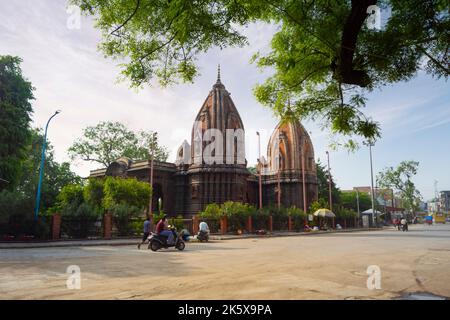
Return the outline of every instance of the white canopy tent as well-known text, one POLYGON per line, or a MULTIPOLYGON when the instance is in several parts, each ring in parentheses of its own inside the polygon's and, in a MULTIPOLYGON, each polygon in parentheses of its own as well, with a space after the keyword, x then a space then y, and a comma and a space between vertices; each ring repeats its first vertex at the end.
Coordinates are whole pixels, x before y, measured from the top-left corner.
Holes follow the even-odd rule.
MULTIPOLYGON (((373 212, 372 209, 369 209, 364 211, 363 210, 362 214, 371 214, 372 216, 373 212)), ((383 214, 383 213, 377 210, 375 210, 375 213, 378 214, 383 214)))

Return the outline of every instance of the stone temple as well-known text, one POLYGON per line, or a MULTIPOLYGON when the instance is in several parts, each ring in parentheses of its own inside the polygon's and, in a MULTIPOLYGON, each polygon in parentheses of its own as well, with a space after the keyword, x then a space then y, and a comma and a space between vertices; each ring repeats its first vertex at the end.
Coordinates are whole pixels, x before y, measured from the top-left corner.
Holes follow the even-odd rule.
MULTIPOLYGON (((200 212, 210 203, 220 204, 229 201, 238 201, 259 206, 259 175, 251 173, 247 168, 244 144, 244 125, 237 109, 229 93, 221 81, 219 72, 217 80, 206 98, 195 119, 191 135, 190 144, 185 140, 179 148, 175 163, 154 161, 153 170, 153 186, 152 212, 163 210, 166 214, 191 216, 200 212), (203 156, 207 150, 208 157, 203 156)), ((305 201, 307 207, 319 197, 313 146, 309 135, 298 120, 288 122, 280 122, 275 129, 269 141, 266 161, 263 156, 260 162, 262 202, 263 206, 277 206, 279 200, 282 207, 294 206, 303 209, 305 201), (277 193, 281 188, 281 195, 277 193)), ((135 177, 139 180, 150 182, 151 170, 151 160, 133 161, 127 158, 120 158, 107 168, 91 171, 91 177, 115 176, 126 177, 135 177)))

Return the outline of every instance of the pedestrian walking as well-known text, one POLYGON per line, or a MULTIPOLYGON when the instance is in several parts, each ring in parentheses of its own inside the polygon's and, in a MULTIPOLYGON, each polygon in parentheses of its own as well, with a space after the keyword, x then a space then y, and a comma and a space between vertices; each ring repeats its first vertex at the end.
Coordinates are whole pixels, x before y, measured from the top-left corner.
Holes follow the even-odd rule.
POLYGON ((143 226, 143 230, 144 232, 143 237, 141 243, 138 244, 138 249, 140 249, 141 245, 145 243, 147 240, 150 234, 150 219, 148 216, 144 222, 143 226))
POLYGON ((403 218, 401 219, 402 231, 407 231, 408 229, 407 222, 405 218, 403 218))

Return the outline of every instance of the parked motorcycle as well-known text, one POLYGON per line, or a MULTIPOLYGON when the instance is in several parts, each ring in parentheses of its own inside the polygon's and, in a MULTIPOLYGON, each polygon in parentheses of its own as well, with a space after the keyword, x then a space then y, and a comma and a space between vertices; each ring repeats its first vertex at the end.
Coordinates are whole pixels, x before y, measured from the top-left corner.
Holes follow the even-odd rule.
POLYGON ((197 234, 197 239, 201 242, 205 241, 206 242, 210 241, 209 240, 209 233, 205 231, 199 231, 198 236, 197 234))
POLYGON ((150 249, 153 251, 157 251, 163 248, 168 249, 166 248, 174 247, 179 250, 181 251, 185 249, 185 243, 183 239, 183 235, 181 232, 178 234, 176 233, 176 229, 172 227, 172 228, 169 229, 174 233, 174 238, 175 240, 173 244, 169 244, 167 243, 168 239, 168 237, 160 234, 152 233, 149 237, 149 242, 148 249, 150 249))

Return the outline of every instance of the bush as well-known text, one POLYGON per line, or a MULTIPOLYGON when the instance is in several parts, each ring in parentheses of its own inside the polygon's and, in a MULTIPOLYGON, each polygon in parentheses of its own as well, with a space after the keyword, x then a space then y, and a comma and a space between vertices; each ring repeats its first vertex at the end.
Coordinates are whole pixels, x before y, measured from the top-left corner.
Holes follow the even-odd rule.
POLYGON ((275 207, 271 207, 270 206, 269 211, 272 216, 273 229, 276 230, 287 230, 288 228, 288 212, 286 208, 282 207, 281 208, 275 207))
POLYGON ((262 208, 262 210, 257 210, 255 209, 252 213, 252 220, 254 230, 258 230, 262 229, 266 230, 268 229, 268 225, 269 217, 271 213, 269 208, 262 208))
POLYGON ((248 217, 252 214, 253 208, 252 206, 238 202, 229 201, 222 204, 220 208, 221 208, 222 215, 226 216, 228 221, 228 230, 233 231, 241 230, 245 229, 248 217))
POLYGON ((311 203, 310 208, 310 213, 312 214, 319 209, 324 208, 328 208, 328 203, 323 199, 319 199, 319 201, 315 201, 311 203))
POLYGON ((110 209, 119 204, 125 204, 142 209, 146 208, 151 194, 151 189, 148 183, 140 182, 136 178, 128 179, 107 177, 104 183, 103 191, 104 195, 102 203, 104 209, 110 209))
POLYGON ((101 211, 93 207, 86 203, 83 203, 78 206, 77 207, 77 203, 74 202, 63 209, 61 213, 62 217, 61 232, 65 234, 71 238, 85 238, 91 235, 98 235, 98 230, 96 230, 95 223, 101 216, 101 211))
POLYGON ((24 196, 23 194, 5 190, 0 193, 0 230, 2 233, 7 232, 10 222, 12 216, 17 215, 23 216, 32 219, 34 212, 34 204, 32 200, 24 196))
POLYGON ((155 225, 162 219, 165 214, 163 210, 159 211, 161 212, 157 212, 153 213, 153 222, 155 225))
POLYGON ((136 230, 138 224, 142 227, 143 220, 142 217, 142 211, 140 208, 126 204, 118 204, 113 207, 110 211, 112 213, 114 225, 115 225, 118 231, 119 236, 135 235, 136 230))
POLYGON ((207 205, 207 206, 204 211, 200 213, 200 218, 202 221, 206 221, 212 233, 213 232, 218 231, 220 228, 220 218, 222 214, 220 208, 220 206, 215 203, 214 203, 207 205))
POLYGON ((357 212, 354 211, 349 209, 342 208, 336 211, 336 217, 344 219, 353 218, 357 217, 357 212))
POLYGON ((64 186, 57 197, 57 203, 62 210, 67 207, 70 206, 74 206, 78 207, 79 206, 84 202, 83 191, 83 186, 79 185, 71 184, 64 186))
POLYGON ((221 219, 219 218, 223 215, 222 214, 220 206, 215 203, 210 203, 212 204, 208 204, 204 211, 200 213, 201 218, 206 219, 221 219))
POLYGON ((244 204, 239 202, 228 201, 219 206, 214 203, 207 206, 204 211, 200 213, 200 218, 208 222, 211 230, 218 230, 220 223, 220 218, 224 216, 227 217, 228 225, 228 231, 234 231, 241 230, 245 229, 248 217, 254 215, 252 214, 256 211, 255 207, 248 204, 244 204))
POLYGON ((48 221, 41 217, 35 222, 34 215, 34 199, 28 197, 21 193, 4 190, 0 194, 0 236, 5 234, 12 235, 18 238, 24 235, 32 235, 38 239, 48 239, 50 230, 48 221))
POLYGON ((184 229, 184 225, 183 216, 181 215, 179 215, 175 218, 173 218, 169 219, 169 224, 174 225, 177 231, 182 231, 180 230, 184 229))
POLYGON ((104 196, 104 179, 94 178, 90 178, 89 182, 85 188, 84 187, 83 193, 84 201, 85 201, 92 206, 98 208, 102 208, 102 203, 104 196))
POLYGON ((288 216, 290 216, 293 222, 293 226, 294 230, 300 231, 303 230, 305 219, 306 221, 307 215, 303 210, 302 210, 293 206, 287 209, 288 216))

